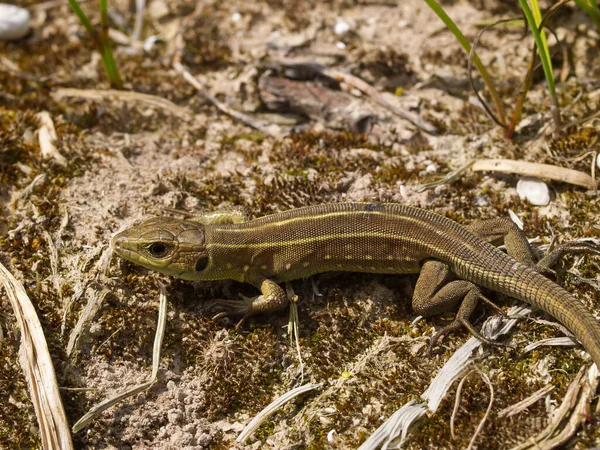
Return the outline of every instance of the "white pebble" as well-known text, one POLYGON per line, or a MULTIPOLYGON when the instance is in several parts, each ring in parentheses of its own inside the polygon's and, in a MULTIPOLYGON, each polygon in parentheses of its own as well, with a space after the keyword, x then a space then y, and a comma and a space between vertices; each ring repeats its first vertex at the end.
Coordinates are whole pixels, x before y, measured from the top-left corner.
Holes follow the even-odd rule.
POLYGON ((239 22, 242 18, 242 17, 241 13, 237 12, 234 12, 231 17, 231 20, 234 22, 239 22))
POLYGON ((435 163, 432 163, 427 166, 425 170, 427 174, 432 174, 437 172, 437 167, 435 163))
POLYGON ((599 169, 600 167, 600 152, 597 156, 596 160, 596 164, 599 169))
POLYGON ((346 48, 346 44, 340 41, 336 43, 336 47, 341 50, 347 49, 346 48))
POLYGON ((537 178, 529 177, 523 177, 518 181, 516 189, 518 194, 521 199, 527 199, 532 205, 539 206, 544 206, 549 204, 550 200, 550 193, 547 184, 537 178))
POLYGON ((337 443, 339 442, 339 438, 336 430, 334 429, 333 429, 329 431, 327 435, 327 439, 328 443, 333 444, 337 443))
POLYGON ((338 18, 337 22, 334 28, 335 34, 339 36, 346 34, 350 29, 351 28, 349 24, 341 18, 338 18))
POLYGON ((14 40, 22 38, 29 32, 30 26, 30 14, 28 10, 12 5, 0 3, 0 40, 14 40))

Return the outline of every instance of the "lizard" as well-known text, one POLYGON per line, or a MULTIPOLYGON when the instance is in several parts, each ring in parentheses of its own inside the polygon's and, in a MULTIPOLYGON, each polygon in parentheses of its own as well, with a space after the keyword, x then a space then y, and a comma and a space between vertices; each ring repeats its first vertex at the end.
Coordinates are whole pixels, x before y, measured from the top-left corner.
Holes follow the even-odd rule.
POLYGON ((420 273, 413 294, 412 304, 415 314, 431 316, 459 307, 454 320, 434 335, 430 343, 430 349, 443 335, 464 326, 481 341, 492 343, 478 333, 469 320, 479 301, 491 302, 483 295, 481 287, 521 300, 548 313, 568 328, 583 345, 600 368, 600 323, 583 303, 547 276, 555 264, 567 253, 600 255, 600 248, 585 242, 569 242, 559 246, 536 263, 530 245, 522 231, 508 218, 489 219, 464 226, 442 215, 416 207, 394 203, 329 203, 290 210, 247 221, 242 211, 234 209, 202 213, 187 219, 160 217, 150 219, 116 234, 110 244, 117 255, 144 267, 186 280, 212 281, 229 279, 252 284, 261 291, 261 295, 241 300, 214 300, 213 305, 228 315, 245 317, 284 309, 289 304, 285 290, 278 284, 324 272, 343 271, 388 274, 420 273), (507 249, 506 253, 492 244, 503 239, 507 249))

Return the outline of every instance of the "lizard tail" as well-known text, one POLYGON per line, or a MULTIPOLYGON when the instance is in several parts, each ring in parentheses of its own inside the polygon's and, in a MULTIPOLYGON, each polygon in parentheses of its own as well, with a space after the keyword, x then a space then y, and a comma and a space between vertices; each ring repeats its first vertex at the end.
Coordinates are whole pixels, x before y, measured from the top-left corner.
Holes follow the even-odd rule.
POLYGON ((527 267, 523 270, 515 271, 514 277, 506 279, 508 285, 498 291, 519 299, 543 310, 555 318, 569 329, 581 343, 591 356, 596 365, 600 368, 600 322, 584 304, 563 288, 556 283, 535 271, 527 267))

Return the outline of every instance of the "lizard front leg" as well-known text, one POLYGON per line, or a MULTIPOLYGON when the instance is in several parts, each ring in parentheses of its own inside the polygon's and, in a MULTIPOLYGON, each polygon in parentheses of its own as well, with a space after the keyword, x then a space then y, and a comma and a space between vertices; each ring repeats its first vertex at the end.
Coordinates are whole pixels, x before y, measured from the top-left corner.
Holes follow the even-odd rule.
POLYGON ((221 312, 212 319, 218 319, 230 316, 242 316, 238 326, 248 317, 261 313, 268 313, 283 310, 288 304, 288 298, 284 290, 276 283, 268 279, 264 279, 254 284, 261 290, 261 295, 253 297, 247 297, 243 296, 241 301, 235 300, 214 300, 210 306, 211 310, 220 310, 221 312))

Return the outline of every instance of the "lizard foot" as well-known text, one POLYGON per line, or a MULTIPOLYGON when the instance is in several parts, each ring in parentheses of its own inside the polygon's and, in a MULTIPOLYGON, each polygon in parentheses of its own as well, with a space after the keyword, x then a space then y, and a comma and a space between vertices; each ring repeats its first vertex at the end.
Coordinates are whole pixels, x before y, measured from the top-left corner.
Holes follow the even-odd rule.
POLYGON ((242 300, 228 300, 222 299, 214 300, 209 304, 208 309, 213 312, 217 312, 218 313, 211 318, 214 320, 219 320, 225 318, 237 317, 242 316, 236 325, 236 330, 240 329, 247 318, 257 313, 254 305, 256 301, 261 296, 255 297, 249 297, 239 294, 242 300))

